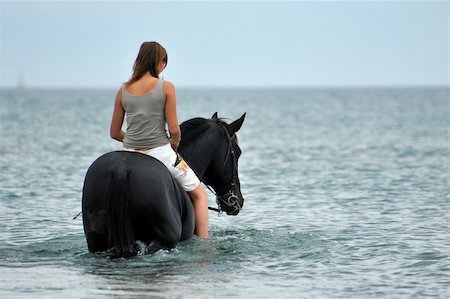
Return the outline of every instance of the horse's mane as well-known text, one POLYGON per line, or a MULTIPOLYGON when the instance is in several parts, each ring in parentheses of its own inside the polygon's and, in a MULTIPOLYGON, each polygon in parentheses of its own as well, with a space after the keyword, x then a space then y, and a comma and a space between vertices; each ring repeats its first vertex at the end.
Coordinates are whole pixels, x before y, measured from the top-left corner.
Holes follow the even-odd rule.
POLYGON ((198 117, 186 121, 181 124, 180 127, 182 131, 182 139, 188 143, 193 140, 197 137, 201 135, 209 129, 221 124, 227 125, 223 119, 219 118, 207 119, 198 117))
MULTIPOLYGON (((200 118, 193 118, 182 123, 180 126, 182 133, 180 146, 178 149, 181 155, 190 156, 191 161, 187 162, 200 165, 202 164, 198 161, 203 158, 199 151, 200 148, 211 147, 215 147, 211 142, 214 140, 219 140, 213 135, 221 134, 225 135, 225 133, 221 127, 222 125, 227 131, 228 125, 223 118, 214 118, 210 119, 200 118), (218 127, 221 130, 213 129, 218 127), (190 146, 194 144, 197 146, 190 146)), ((234 142, 234 146, 239 153, 240 151, 236 135, 233 135, 234 142)))

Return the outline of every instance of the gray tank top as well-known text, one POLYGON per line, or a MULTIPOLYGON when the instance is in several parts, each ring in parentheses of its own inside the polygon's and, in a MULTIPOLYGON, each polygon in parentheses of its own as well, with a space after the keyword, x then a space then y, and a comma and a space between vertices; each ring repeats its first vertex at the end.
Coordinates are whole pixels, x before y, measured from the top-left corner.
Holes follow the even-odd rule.
POLYGON ((124 110, 127 123, 127 128, 125 137, 123 141, 124 147, 133 149, 144 148, 154 148, 168 144, 169 140, 166 128, 165 107, 165 100, 163 94, 163 81, 161 78, 154 88, 149 92, 143 95, 136 96, 129 93, 123 85, 122 90, 122 105, 124 110))

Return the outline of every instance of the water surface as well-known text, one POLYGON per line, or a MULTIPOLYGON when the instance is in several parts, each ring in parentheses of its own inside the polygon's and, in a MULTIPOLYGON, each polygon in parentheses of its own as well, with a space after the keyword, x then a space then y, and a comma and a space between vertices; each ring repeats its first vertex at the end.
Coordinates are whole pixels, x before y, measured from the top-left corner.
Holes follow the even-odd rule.
MULTIPOLYGON (((450 251, 449 133, 450 117, 449 90, 444 88, 385 89, 243 89, 231 90, 195 89, 178 90, 178 112, 180 121, 199 116, 210 117, 214 112, 233 121, 247 111, 246 121, 238 135, 242 153, 239 165, 242 191, 246 200, 243 211, 236 217, 210 213, 211 239, 207 241, 193 239, 182 243, 173 251, 161 251, 152 256, 116 260, 88 253, 80 219, 71 220, 79 212, 83 179, 89 165, 104 152, 120 149, 120 145, 108 137, 115 90, 0 90, 0 97, 0 277, 0 297, 5 298, 197 298, 400 298, 449 297, 450 251)), ((210 194, 210 205, 215 203, 210 194)))

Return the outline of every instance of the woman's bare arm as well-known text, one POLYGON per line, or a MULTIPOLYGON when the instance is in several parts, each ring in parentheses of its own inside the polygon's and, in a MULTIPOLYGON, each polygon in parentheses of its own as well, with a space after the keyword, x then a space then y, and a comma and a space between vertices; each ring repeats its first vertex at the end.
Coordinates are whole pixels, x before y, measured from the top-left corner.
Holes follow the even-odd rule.
POLYGON ((118 141, 122 143, 125 136, 125 132, 121 129, 124 120, 124 116, 125 112, 122 105, 122 92, 120 88, 116 95, 114 109, 111 122, 110 129, 110 137, 118 141))
POLYGON ((170 141, 172 148, 176 151, 179 145, 181 138, 181 132, 177 118, 176 105, 176 98, 175 87, 172 83, 168 81, 164 81, 163 89, 165 96, 165 111, 166 121, 168 125, 168 128, 170 136, 170 141))

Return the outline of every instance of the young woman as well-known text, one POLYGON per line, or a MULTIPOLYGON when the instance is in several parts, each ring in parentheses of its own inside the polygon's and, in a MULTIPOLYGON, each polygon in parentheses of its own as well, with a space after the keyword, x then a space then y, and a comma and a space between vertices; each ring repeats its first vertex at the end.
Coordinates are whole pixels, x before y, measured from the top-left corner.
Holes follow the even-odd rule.
POLYGON ((172 175, 188 193, 193 202, 195 213, 195 234, 201 238, 208 238, 208 205, 206 192, 193 171, 183 161, 179 163, 176 152, 181 139, 181 133, 177 118, 176 107, 176 97, 174 85, 170 82, 159 78, 159 74, 165 69, 168 59, 166 50, 156 42, 144 42, 141 46, 138 55, 134 64, 132 77, 117 92, 110 130, 110 134, 112 138, 122 142, 125 150, 136 151, 152 156, 164 163, 172 175), (127 119, 127 128, 126 133, 121 129, 125 114, 127 119), (170 139, 167 133, 166 124, 170 135, 170 139))

